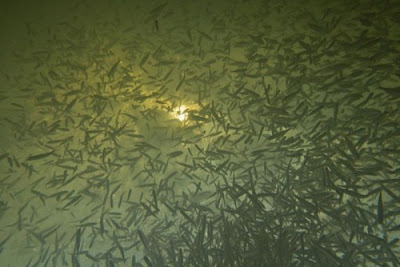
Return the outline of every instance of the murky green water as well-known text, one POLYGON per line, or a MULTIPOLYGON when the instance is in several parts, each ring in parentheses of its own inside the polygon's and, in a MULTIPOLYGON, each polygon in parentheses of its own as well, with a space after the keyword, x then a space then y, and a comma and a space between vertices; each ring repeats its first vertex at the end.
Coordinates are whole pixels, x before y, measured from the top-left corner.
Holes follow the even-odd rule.
POLYGON ((394 1, 338 1, 332 2, 291 1, 211 1, 183 2, 89 1, 26 3, 20 1, 1 8, 0 99, 0 266, 399 266, 400 139, 399 135, 400 53, 400 5, 394 1))

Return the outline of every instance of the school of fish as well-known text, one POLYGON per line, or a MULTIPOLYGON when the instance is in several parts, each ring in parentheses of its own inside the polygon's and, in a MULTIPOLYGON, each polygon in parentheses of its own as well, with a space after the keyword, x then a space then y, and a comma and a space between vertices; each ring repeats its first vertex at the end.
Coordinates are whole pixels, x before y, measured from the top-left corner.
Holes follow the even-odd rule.
POLYGON ((400 4, 395 1, 373 1, 368 5, 355 1, 343 7, 326 7, 319 13, 306 8, 290 9, 277 3, 241 11, 239 7, 249 5, 249 1, 231 1, 237 12, 212 11, 212 5, 201 12, 210 19, 205 23, 196 23, 171 3, 165 2, 144 8, 128 24, 122 15, 112 20, 106 17, 91 25, 73 21, 64 21, 45 28, 36 22, 26 22, 28 48, 12 52, 22 72, 2 73, 3 84, 14 90, 0 89, 1 118, 0 127, 8 134, 0 149, 0 266, 151 266, 155 267, 212 266, 400 266, 400 35, 400 4), (287 30, 281 32, 267 20, 275 14, 287 18, 282 24, 287 30))

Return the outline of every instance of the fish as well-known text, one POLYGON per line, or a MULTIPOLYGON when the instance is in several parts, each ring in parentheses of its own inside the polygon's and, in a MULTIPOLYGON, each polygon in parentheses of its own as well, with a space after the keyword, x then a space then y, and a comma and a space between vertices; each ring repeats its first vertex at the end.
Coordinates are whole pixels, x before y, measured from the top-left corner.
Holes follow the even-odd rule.
POLYGON ((400 88, 396 88, 382 87, 382 86, 378 88, 384 91, 394 99, 396 99, 400 97, 400 88))
POLYGON ((142 231, 143 230, 138 229, 137 232, 139 236, 140 240, 145 248, 147 252, 148 250, 149 252, 149 247, 150 249, 148 241, 146 237, 142 231))
POLYGON ((25 160, 28 161, 33 161, 43 159, 51 155, 56 151, 54 150, 52 150, 52 151, 40 154, 30 156, 25 160))
POLYGON ((195 222, 183 209, 179 209, 180 212, 183 216, 185 218, 193 225, 196 226, 197 224, 195 222))
POLYGON ((107 75, 109 79, 113 79, 117 70, 118 67, 121 62, 121 60, 117 60, 117 62, 113 64, 113 65, 108 72, 107 75))
POLYGON ((382 192, 379 193, 379 194, 377 206, 377 222, 382 225, 383 225, 384 219, 384 210, 382 196, 382 192))
POLYGON ((158 212, 159 209, 158 206, 157 195, 156 191, 153 189, 152 190, 152 194, 154 203, 153 207, 154 206, 158 212))
POLYGON ((66 106, 65 111, 65 112, 69 112, 74 105, 75 105, 77 100, 78 100, 78 97, 77 97, 74 99, 66 106))
POLYGON ((154 20, 154 21, 156 32, 160 31, 159 30, 159 23, 157 19, 154 20))
POLYGON ((10 234, 11 235, 7 235, 9 236, 4 239, 5 240, 0 241, 0 255, 4 247, 4 244, 9 240, 12 235, 10 234))
POLYGON ((79 254, 81 246, 81 236, 82 232, 81 228, 78 228, 76 234, 75 244, 74 251, 75 254, 79 254))
POLYGON ((141 60, 139 64, 140 67, 144 67, 143 66, 147 61, 150 55, 150 53, 147 53, 141 60))
POLYGON ((175 91, 178 91, 181 87, 185 81, 185 77, 186 73, 184 71, 182 75, 181 75, 182 77, 177 85, 175 89, 175 91))
POLYGON ((357 150, 351 141, 346 136, 344 137, 347 145, 351 153, 355 159, 359 159, 360 156, 357 150))
POLYGON ((110 205, 112 209, 113 207, 113 196, 118 190, 121 186, 123 184, 120 184, 111 192, 110 197, 110 205))
POLYGON ((179 156, 183 154, 183 152, 181 151, 173 151, 175 152, 168 153, 167 156, 169 158, 174 158, 179 156))
POLYGON ((76 205, 83 197, 82 195, 78 195, 76 196, 75 196, 68 202, 64 205, 63 210, 64 210, 68 207, 73 204, 76 205))
POLYGON ((100 216, 100 233, 102 236, 105 232, 104 223, 104 217, 105 213, 103 211, 100 216))
POLYGON ((79 258, 78 260, 78 255, 74 254, 72 254, 72 266, 74 267, 78 267, 82 266, 80 264, 79 258))
POLYGON ((145 257, 143 258, 146 263, 148 267, 152 267, 153 266, 150 260, 147 256, 143 256, 145 257))
POLYGON ((200 30, 197 30, 199 34, 207 39, 207 40, 212 41, 213 40, 211 36, 204 32, 200 30))

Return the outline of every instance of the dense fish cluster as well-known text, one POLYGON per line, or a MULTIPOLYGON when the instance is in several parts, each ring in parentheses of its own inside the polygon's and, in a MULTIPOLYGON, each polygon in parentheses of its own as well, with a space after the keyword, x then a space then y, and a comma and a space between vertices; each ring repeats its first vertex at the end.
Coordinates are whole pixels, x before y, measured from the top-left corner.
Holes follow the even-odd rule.
POLYGON ((321 9, 317 12, 307 8, 297 8, 271 3, 246 9, 251 2, 231 1, 231 5, 206 8, 207 22, 188 21, 185 15, 189 11, 167 2, 139 9, 130 22, 122 12, 111 19, 107 16, 89 24, 76 20, 59 22, 46 27, 36 21, 26 23, 26 48, 12 51, 19 70, 2 73, 2 88, 0 93, 2 140, 0 154, 0 266, 376 266, 400 266, 400 194, 400 5, 394 1, 376 1, 371 4, 354 3, 321 9))

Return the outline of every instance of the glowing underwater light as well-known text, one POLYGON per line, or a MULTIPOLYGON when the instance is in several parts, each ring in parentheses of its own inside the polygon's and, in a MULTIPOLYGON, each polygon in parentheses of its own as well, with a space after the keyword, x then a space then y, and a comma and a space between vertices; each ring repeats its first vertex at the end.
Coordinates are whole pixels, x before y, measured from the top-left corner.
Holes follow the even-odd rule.
POLYGON ((185 106, 183 105, 179 106, 181 107, 175 109, 174 112, 176 114, 176 118, 182 122, 186 120, 188 116, 188 114, 185 106))

